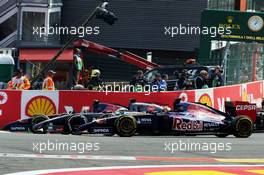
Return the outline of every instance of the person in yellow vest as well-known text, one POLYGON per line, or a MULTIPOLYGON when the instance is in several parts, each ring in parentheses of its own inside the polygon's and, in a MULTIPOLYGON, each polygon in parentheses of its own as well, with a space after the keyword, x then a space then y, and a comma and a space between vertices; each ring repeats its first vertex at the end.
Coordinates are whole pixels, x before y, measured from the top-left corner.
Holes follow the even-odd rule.
POLYGON ((55 90, 55 85, 53 79, 53 78, 56 73, 57 72, 52 71, 54 70, 49 70, 47 73, 47 75, 44 81, 42 86, 42 90, 55 90))
POLYGON ((29 78, 29 76, 27 75, 25 75, 22 77, 24 82, 23 84, 24 85, 20 87, 24 90, 29 90, 31 88, 31 84, 29 78))

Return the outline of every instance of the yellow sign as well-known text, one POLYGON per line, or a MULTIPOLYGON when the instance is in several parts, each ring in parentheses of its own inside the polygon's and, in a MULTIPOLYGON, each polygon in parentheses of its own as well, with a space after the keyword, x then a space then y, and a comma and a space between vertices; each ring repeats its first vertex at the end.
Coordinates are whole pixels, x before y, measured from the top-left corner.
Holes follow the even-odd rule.
POLYGON ((35 115, 52 115, 56 113, 56 106, 53 101, 49 98, 45 96, 38 96, 33 98, 27 103, 25 111, 27 116, 32 117, 35 115))
POLYGON ((203 94, 199 99, 198 102, 202 103, 203 104, 208 104, 206 105, 212 107, 212 103, 213 105, 211 97, 207 94, 203 94))

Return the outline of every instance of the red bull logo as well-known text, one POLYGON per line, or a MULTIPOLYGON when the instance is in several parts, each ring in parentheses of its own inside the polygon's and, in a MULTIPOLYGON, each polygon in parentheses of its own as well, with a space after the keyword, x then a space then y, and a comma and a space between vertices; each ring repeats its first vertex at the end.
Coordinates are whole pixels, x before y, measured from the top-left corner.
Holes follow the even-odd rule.
POLYGON ((194 121, 184 122, 183 119, 179 118, 174 118, 173 120, 173 124, 172 128, 173 130, 182 131, 202 131, 203 129, 203 122, 199 121, 194 121))

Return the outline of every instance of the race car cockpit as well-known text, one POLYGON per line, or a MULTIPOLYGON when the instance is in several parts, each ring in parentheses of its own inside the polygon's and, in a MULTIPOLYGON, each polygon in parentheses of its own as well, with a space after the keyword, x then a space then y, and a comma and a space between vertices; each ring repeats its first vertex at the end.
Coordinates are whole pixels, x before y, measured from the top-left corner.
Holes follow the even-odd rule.
POLYGON ((182 103, 181 100, 181 98, 177 98, 174 100, 173 107, 173 111, 176 112, 182 112, 187 111, 187 109, 188 105, 186 103, 182 103))

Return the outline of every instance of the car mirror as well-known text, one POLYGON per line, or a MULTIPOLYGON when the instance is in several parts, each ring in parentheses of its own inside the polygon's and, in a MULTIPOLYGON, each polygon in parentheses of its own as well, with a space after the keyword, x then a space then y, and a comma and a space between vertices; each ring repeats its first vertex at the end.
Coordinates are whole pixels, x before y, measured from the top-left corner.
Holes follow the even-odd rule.
POLYGON ((88 113, 89 113, 90 109, 90 107, 88 106, 84 106, 81 111, 81 114, 88 113))
POLYGON ((74 110, 72 106, 66 106, 64 107, 67 114, 73 114, 74 112, 74 110))

